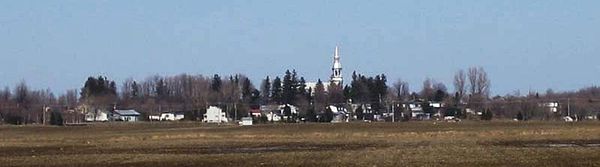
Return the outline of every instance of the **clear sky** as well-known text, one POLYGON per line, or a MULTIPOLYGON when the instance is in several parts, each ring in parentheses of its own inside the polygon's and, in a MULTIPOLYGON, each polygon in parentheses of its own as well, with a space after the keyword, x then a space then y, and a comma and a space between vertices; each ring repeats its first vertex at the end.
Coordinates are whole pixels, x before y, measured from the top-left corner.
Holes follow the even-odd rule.
POLYGON ((549 88, 559 91, 576 89, 597 84, 600 80, 600 0, 559 1, 501 0, 467 0, 463 1, 441 0, 436 1, 416 0, 409 1, 399 0, 380 1, 348 0, 331 1, 321 0, 300 0, 296 1, 270 0, 159 1, 147 0, 81 0, 61 1, 1 0, 0 5, 0 86, 12 86, 24 79, 30 86, 37 89, 50 88, 58 94, 65 90, 80 88, 88 76, 105 75, 119 82, 129 77, 140 80, 152 74, 171 75, 183 73, 211 75, 217 73, 224 75, 243 72, 256 83, 267 75, 282 75, 285 69, 295 69, 309 80, 328 79, 331 72, 332 54, 335 46, 339 44, 344 75, 348 80, 352 71, 370 75, 386 73, 390 85, 399 78, 410 82, 412 92, 420 90, 422 81, 427 77, 443 82, 452 90, 452 77, 455 71, 473 66, 483 66, 492 80, 492 94, 504 94, 519 90, 523 93, 530 89, 543 91, 549 88))

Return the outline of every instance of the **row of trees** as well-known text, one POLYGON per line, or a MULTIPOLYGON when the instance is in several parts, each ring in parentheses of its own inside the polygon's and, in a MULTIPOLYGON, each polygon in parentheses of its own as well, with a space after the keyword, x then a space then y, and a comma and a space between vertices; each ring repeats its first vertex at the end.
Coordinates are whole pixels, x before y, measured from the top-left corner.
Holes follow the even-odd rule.
POLYGON ((41 123, 47 122, 52 124, 55 120, 62 119, 62 115, 58 117, 49 110, 55 108, 54 110, 67 110, 76 107, 78 101, 77 96, 77 92, 72 89, 57 97, 50 89, 35 90, 31 90, 24 80, 11 90, 8 86, 0 91, 0 123, 20 124, 41 123))
MULTIPOLYGON (((369 76, 353 73, 349 84, 339 85, 319 80, 315 83, 309 83, 294 70, 287 70, 282 76, 266 77, 257 89, 248 77, 238 74, 224 77, 219 75, 208 76, 183 74, 174 76, 151 76, 141 81, 127 79, 120 85, 104 76, 88 78, 80 90, 70 90, 57 97, 49 89, 41 90, 31 90, 24 81, 12 89, 6 87, 0 91, 0 119, 4 122, 17 124, 26 123, 40 123, 47 119, 42 111, 46 106, 56 110, 74 110, 82 104, 98 109, 109 110, 115 108, 135 109, 144 114, 143 118, 150 114, 157 114, 163 111, 185 111, 186 119, 195 120, 201 119, 205 109, 211 105, 217 105, 225 109, 231 117, 238 119, 247 115, 251 109, 258 109, 260 105, 271 105, 291 104, 299 107, 301 112, 299 116, 315 121, 318 114, 326 114, 328 105, 349 106, 348 104, 361 104, 358 106, 369 106, 373 114, 390 112, 390 107, 415 102, 423 103, 438 102, 446 104, 441 113, 465 117, 467 108, 479 112, 484 112, 485 119, 498 118, 540 119, 544 120, 553 119, 567 115, 587 116, 600 110, 600 88, 596 87, 585 88, 578 91, 556 93, 550 90, 544 93, 530 92, 524 96, 519 93, 490 97, 491 82, 486 71, 480 67, 473 67, 455 72, 453 81, 454 91, 450 92, 444 83, 429 78, 425 79, 420 91, 411 91, 408 82, 399 79, 389 88, 387 84, 387 78, 384 74, 369 76), (556 113, 546 112, 546 108, 540 105, 545 102, 557 102, 561 105, 556 113)), ((357 116, 368 109, 360 107, 351 109, 357 116)), ((73 118, 64 116, 66 121, 79 119, 82 115, 76 115, 73 118)), ((406 112, 406 108, 396 107, 394 112, 406 112)), ((435 112, 425 104, 425 111, 435 112)))

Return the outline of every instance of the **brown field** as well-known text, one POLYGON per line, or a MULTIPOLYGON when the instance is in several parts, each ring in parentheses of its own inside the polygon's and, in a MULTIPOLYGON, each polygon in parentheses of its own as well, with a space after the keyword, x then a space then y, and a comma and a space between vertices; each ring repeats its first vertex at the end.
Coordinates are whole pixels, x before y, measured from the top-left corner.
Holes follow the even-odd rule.
POLYGON ((553 122, 471 122, 449 123, 420 122, 388 123, 308 124, 274 124, 243 127, 228 125, 217 126, 190 122, 181 123, 137 123, 131 124, 119 123, 72 127, 20 126, 0 126, 0 166, 194 166, 600 166, 600 122, 583 122, 575 123, 553 122))

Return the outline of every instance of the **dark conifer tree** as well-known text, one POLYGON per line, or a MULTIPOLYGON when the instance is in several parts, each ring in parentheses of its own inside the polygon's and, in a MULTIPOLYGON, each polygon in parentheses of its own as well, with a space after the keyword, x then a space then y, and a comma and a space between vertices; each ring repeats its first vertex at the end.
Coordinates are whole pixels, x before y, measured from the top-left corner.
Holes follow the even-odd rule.
POLYGON ((269 76, 268 76, 263 80, 261 88, 262 102, 264 104, 269 104, 271 99, 271 82, 269 76))
POLYGON ((219 92, 220 91, 222 86, 222 82, 221 77, 217 74, 216 73, 213 77, 213 79, 211 85, 211 90, 215 92, 219 92))
POLYGON ((282 98, 282 86, 281 79, 278 77, 276 77, 273 81, 273 83, 271 89, 271 95, 273 102, 277 104, 281 104, 283 103, 282 98))
POLYGON ((292 74, 288 69, 285 73, 283 80, 282 91, 282 102, 286 104, 292 104, 292 102, 294 98, 294 90, 292 74))

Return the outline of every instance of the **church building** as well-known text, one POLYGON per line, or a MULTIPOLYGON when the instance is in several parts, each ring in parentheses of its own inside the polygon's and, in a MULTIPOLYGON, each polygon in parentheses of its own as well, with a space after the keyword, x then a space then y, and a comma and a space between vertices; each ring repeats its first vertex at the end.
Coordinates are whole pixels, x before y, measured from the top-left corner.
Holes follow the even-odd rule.
MULTIPOLYGON (((328 82, 327 81, 323 81, 323 83, 325 90, 328 90, 329 85, 332 83, 343 86, 343 81, 342 66, 340 60, 339 48, 340 47, 336 46, 334 51, 333 58, 332 73, 328 82)), ((308 89, 312 89, 314 93, 317 82, 307 82, 306 84, 306 88, 308 89)))

